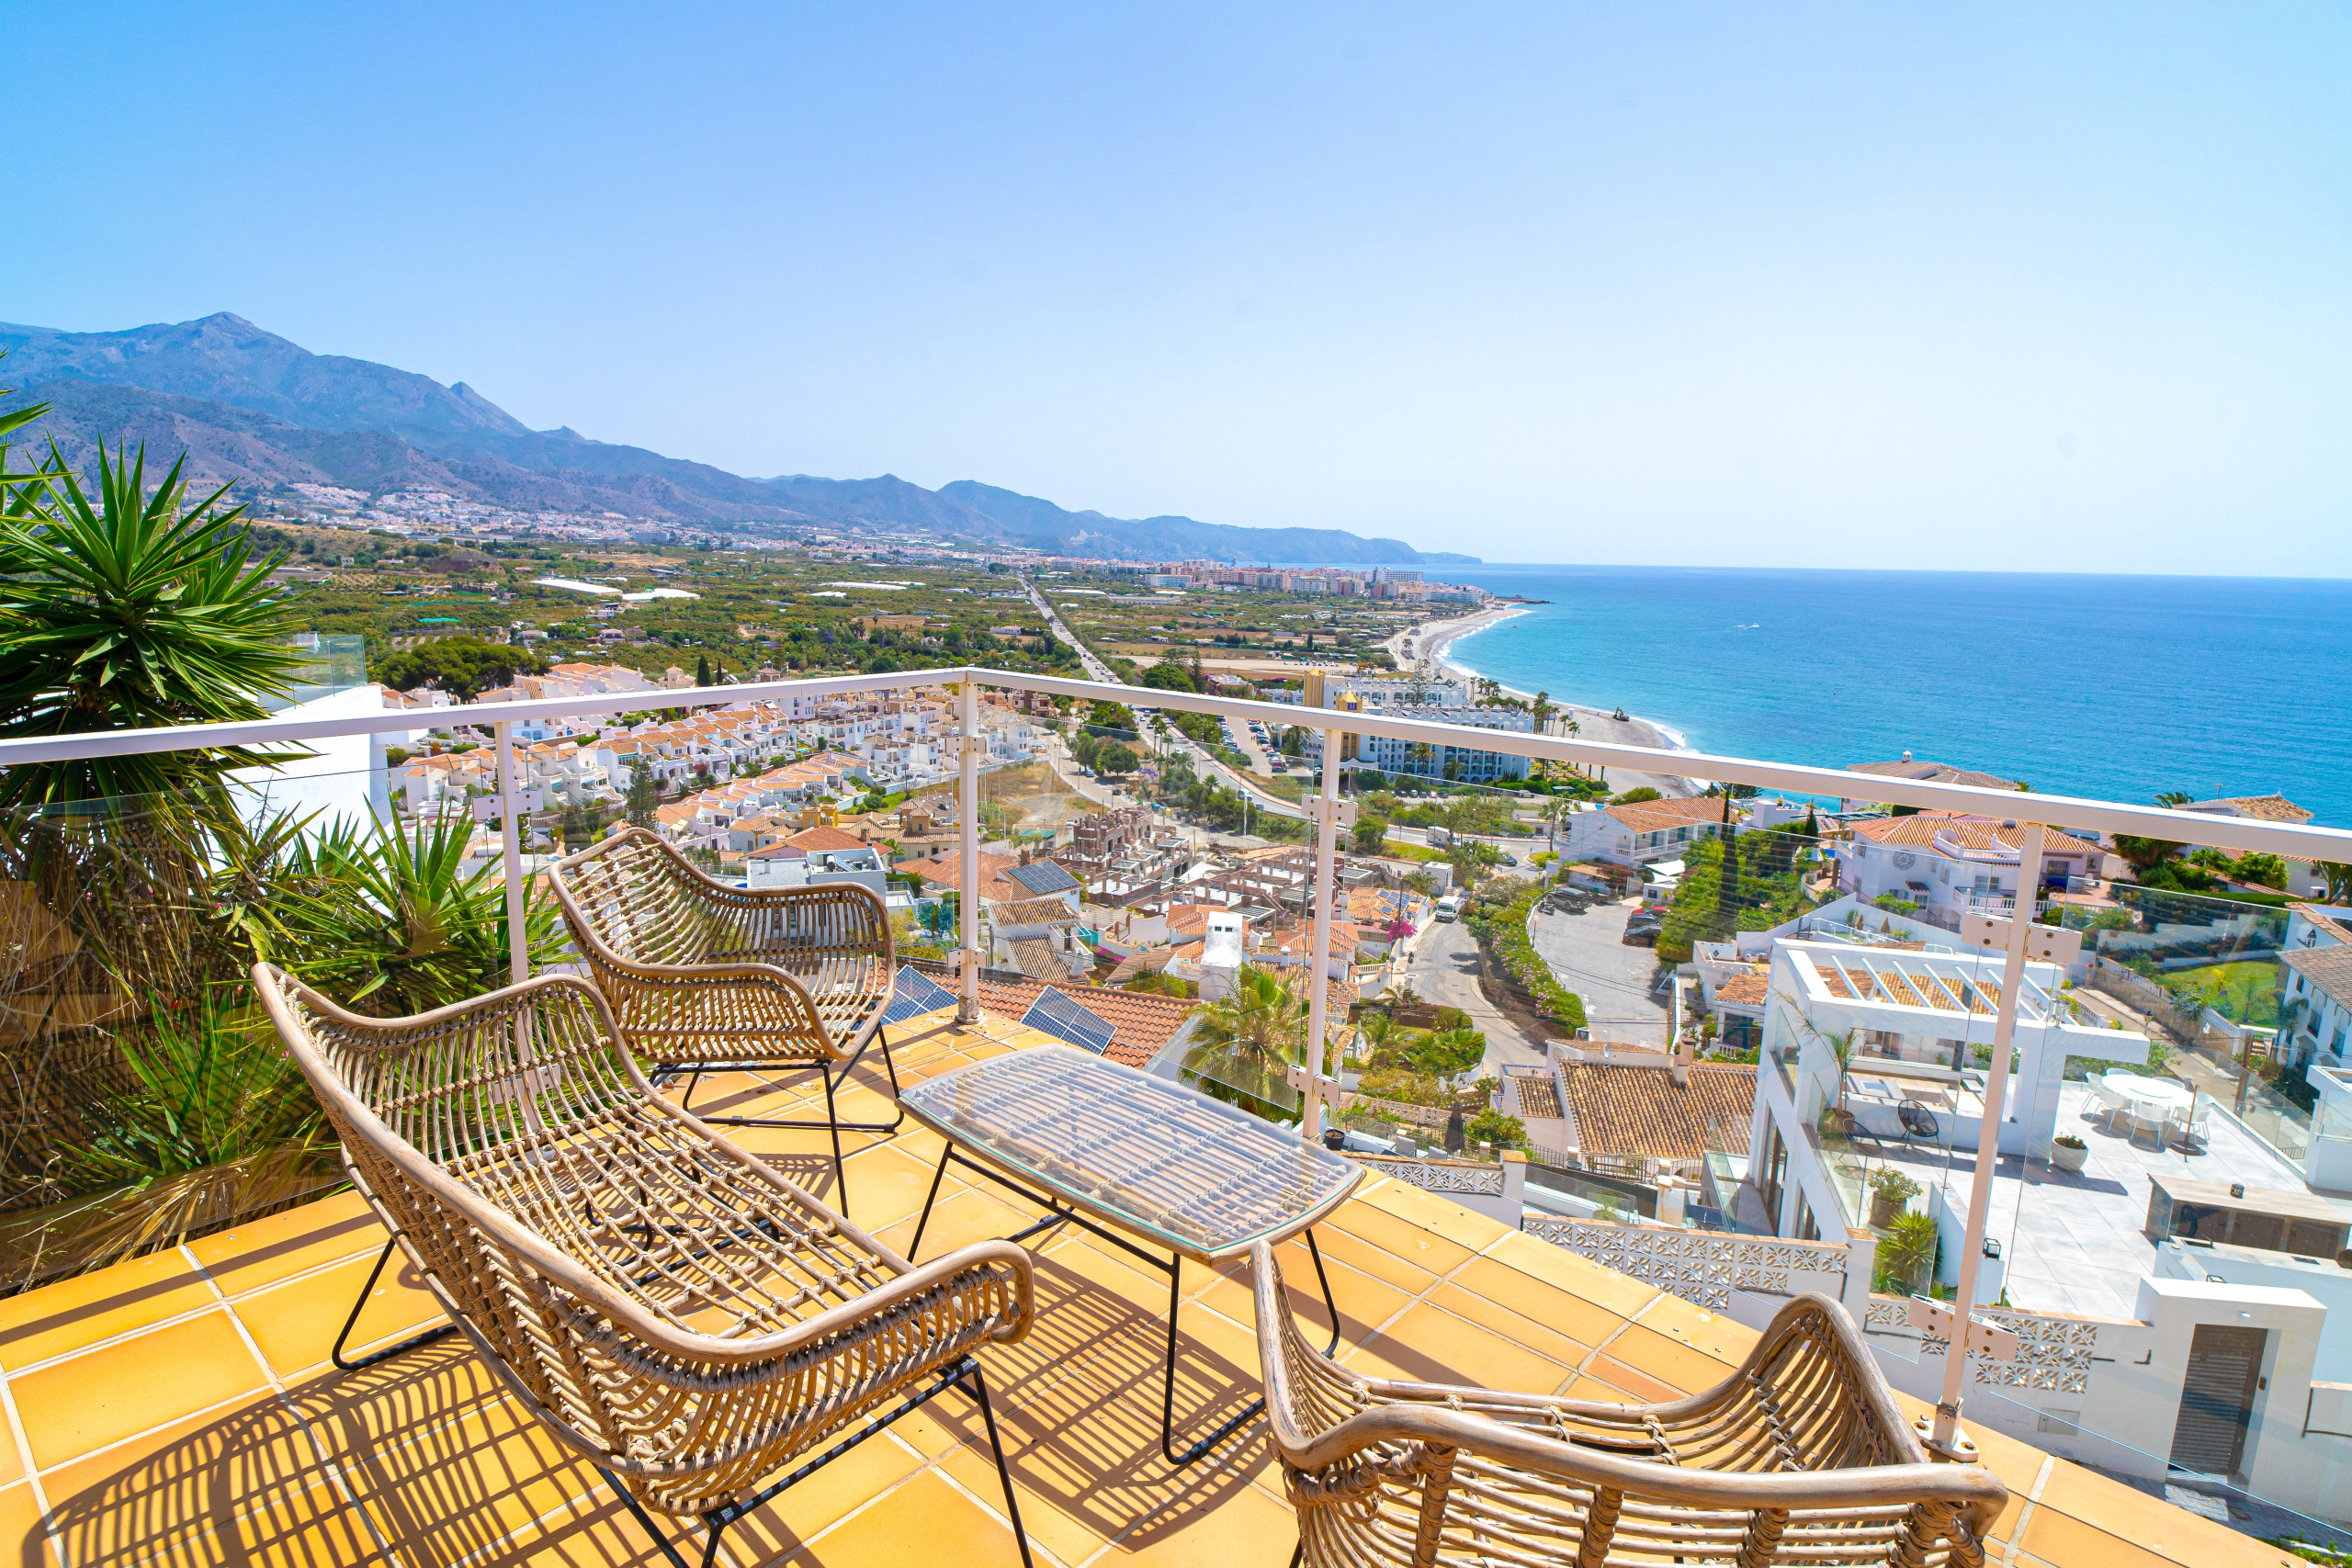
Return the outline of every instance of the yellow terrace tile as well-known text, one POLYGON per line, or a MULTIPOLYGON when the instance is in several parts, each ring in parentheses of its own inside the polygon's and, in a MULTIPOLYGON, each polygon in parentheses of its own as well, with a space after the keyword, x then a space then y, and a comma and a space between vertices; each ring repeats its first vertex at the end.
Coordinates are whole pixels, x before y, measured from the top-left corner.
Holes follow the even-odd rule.
POLYGON ((89 1453, 92 1450, 142 1433, 267 1385, 263 1371, 222 1309, 9 1379, 35 1463, 43 1471, 89 1453))
POLYGON ((1670 1294, 1662 1293, 1640 1316, 1641 1325, 1728 1366, 1736 1366, 1744 1359, 1760 1337, 1760 1333, 1723 1314, 1708 1311, 1670 1294))
MULTIPOLYGON (((1604 1352, 1594 1357, 1583 1370, 1589 1374, 1602 1379, 1637 1403, 1659 1403, 1671 1400, 1688 1392, 1694 1392, 1657 1379, 1636 1366, 1618 1360, 1604 1352)), ((1702 1382, 1697 1388, 1710 1386, 1702 1382)))
MULTIPOLYGON (((1016 1495, 1024 1529, 1034 1551, 1041 1549, 1064 1563, 1085 1563, 1109 1543, 1081 1511, 1083 1506, 1065 1493, 1048 1493, 1038 1488, 1031 1470, 1024 1469, 1020 1455, 1012 1460, 1016 1495)), ((983 1447, 961 1446, 947 1450, 937 1467, 993 1508, 1001 1507, 1001 1484, 991 1455, 983 1447)))
MULTIPOLYGON (((921 1251, 915 1261, 933 1260, 971 1243, 1007 1236, 1027 1226, 1034 1215, 998 1198, 993 1191, 967 1189, 951 1198, 943 1195, 923 1227, 921 1251)), ((873 1233, 881 1242, 906 1256, 913 1241, 918 1219, 911 1214, 873 1233)))
MULTIPOLYGON (((2235 1562, 2295 1563, 2296 1560, 2226 1526, 2182 1509, 2165 1506, 2131 1486, 2075 1465, 2060 1464, 2045 1483, 2033 1517, 2027 1525, 2019 1547, 2039 1556, 2051 1557, 2052 1551, 2035 1542, 2072 1540, 2075 1529, 2095 1530, 2188 1568, 2220 1568, 2235 1562), (2243 1555, 2250 1545, 2256 1555, 2243 1555)), ((2087 1560, 2068 1550, 2071 1561, 2087 1560)))
MULTIPOLYGON (((5 1422, 0 1422, 0 1487, 11 1484, 24 1478, 28 1472, 28 1468, 12 1432, 7 1427, 5 1422)), ((0 1554, 0 1562, 6 1562, 6 1557, 0 1554)))
MULTIPOLYGON (((1431 1274, 1446 1274, 1468 1260, 1476 1251, 1397 1215, 1366 1204, 1345 1204, 1317 1228, 1318 1246, 1334 1231, 1363 1239, 1431 1274)), ((1415 1191, 1415 1197, 1426 1200, 1428 1196, 1415 1191)))
POLYGON ((298 1422, 274 1393, 183 1421, 49 1472, 43 1479, 59 1536, 74 1563, 113 1563, 142 1558, 165 1562, 361 1562, 381 1557, 364 1521, 335 1489, 298 1422))
POLYGON ((1574 1291, 1546 1282, 1494 1258, 1480 1258, 1467 1264, 1452 1278, 1453 1284, 1544 1325, 1562 1336, 1586 1345, 1597 1345, 1616 1332, 1624 1319, 1574 1291))
POLYGON ((1478 1325, 1425 1303, 1416 1306, 1351 1357, 1343 1346, 1340 1359, 1353 1371, 1410 1381, 1469 1384, 1500 1390, 1549 1393, 1574 1370, 1478 1325))
POLYGON ((1430 1303, 1475 1323, 1566 1367, 1578 1366, 1593 1348, 1557 1332, 1514 1308, 1449 1281, 1439 1285, 1429 1296, 1430 1303))
POLYGON ((1403 1181, 1388 1180, 1365 1197, 1364 1206, 1390 1214, 1413 1226, 1431 1233, 1473 1252, 1484 1251, 1505 1235, 1512 1234, 1511 1227, 1491 1217, 1473 1212, 1440 1195, 1430 1193, 1403 1181))
MULTIPOLYGON (((1332 1226, 1317 1226, 1317 1243, 1327 1263, 1338 1262, 1364 1272, 1408 1294, 1419 1296, 1433 1285, 1438 1276, 1423 1263, 1413 1261, 1351 1232, 1332 1226)), ((1282 1258, 1286 1283, 1303 1280, 1313 1290, 1313 1266, 1301 1248, 1295 1255, 1286 1251, 1282 1258)))
POLYGON ((1278 1568, 1287 1563, 1298 1541, 1295 1512, 1252 1486, 1225 1495, 1215 1511, 1193 1510, 1145 1525, 1115 1543, 1103 1562, 1137 1568, 1278 1568))
POLYGON ((55 1559, 38 1502, 29 1485, 21 1483, 0 1490, 0 1560, 14 1568, 55 1568, 55 1559))
MULTIPOLYGON (((1329 1280, 1340 1313, 1342 1341, 1361 1341, 1411 1303, 1416 1297, 1359 1270, 1327 1259, 1329 1280)), ((1286 1259, 1284 1280, 1290 1305, 1311 1341, 1319 1348, 1329 1338, 1332 1325, 1312 1267, 1302 1247, 1294 1266, 1286 1259)), ((1246 1273, 1238 1279, 1220 1274, 1213 1287, 1200 1293, 1199 1301, 1241 1324, 1255 1325, 1254 1289, 1246 1273)))
POLYGON ((1008 1525, 937 1474, 927 1469, 802 1550, 792 1561, 814 1568, 901 1568, 910 1564, 952 1564, 954 1568, 1017 1568, 1020 1555, 1008 1525))
POLYGON ((1663 1387, 1679 1392, 1694 1392, 1718 1384, 1735 1370, 1735 1363, 1719 1359, 1638 1324, 1630 1325, 1604 1347, 1607 1357, 1655 1378, 1663 1387))
MULTIPOLYGON (((857 1224, 870 1233, 920 1213, 936 1167, 924 1165, 887 1142, 851 1155, 845 1146, 844 1170, 848 1190, 848 1212, 857 1224)), ((956 1190, 953 1169, 940 1189, 943 1198, 956 1190)))
MULTIPOLYGON (((331 1348, 376 1259, 372 1252, 329 1269, 238 1298, 231 1309, 249 1330, 271 1369, 285 1381, 326 1366, 331 1348)), ((354 1358, 447 1319, 404 1255, 396 1254, 377 1280, 356 1328, 348 1353, 354 1358)))
MULTIPOLYGON (((2092 1568, 2164 1568, 2176 1560, 2156 1554, 2132 1541, 2086 1525, 2057 1512, 2037 1508, 2017 1546, 2020 1551, 2053 1563, 2083 1564, 2092 1568)), ((2196 1559, 2196 1568, 2223 1568, 2234 1560, 2232 1556, 2196 1559)), ((2298 1568, 2303 1565, 2274 1550, 2259 1562, 2276 1556, 2298 1568)))
MULTIPOLYGON (((731 1554, 738 1562, 761 1562, 783 1560, 800 1544, 924 1466, 926 1460, 886 1433, 875 1436, 739 1521, 726 1533, 731 1554)), ((762 1483, 772 1485, 777 1476, 762 1483)))
POLYGON ((187 1244, 223 1293, 232 1297, 347 1257, 373 1254, 380 1249, 387 1235, 357 1192, 347 1191, 187 1244))
POLYGON ((1636 1314, 1659 1292, 1638 1280, 1615 1273, 1553 1244, 1524 1234, 1513 1233, 1498 1240, 1485 1257, 1586 1301, 1622 1319, 1636 1314))
POLYGON ((166 1319, 199 1310, 214 1301, 212 1292, 182 1253, 169 1248, 0 1301, 0 1365, 11 1372, 166 1319))

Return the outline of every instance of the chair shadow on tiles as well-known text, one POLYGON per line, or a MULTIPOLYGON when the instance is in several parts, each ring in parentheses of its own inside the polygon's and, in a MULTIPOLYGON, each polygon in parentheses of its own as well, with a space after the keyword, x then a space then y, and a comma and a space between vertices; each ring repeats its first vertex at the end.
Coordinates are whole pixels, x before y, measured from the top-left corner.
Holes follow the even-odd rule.
MULTIPOLYGON (((1136 1294, 1161 1292, 1159 1307, 1148 1308, 1069 1267, 1071 1243, 1062 1243, 1037 1259, 1037 1317, 1027 1341, 989 1352, 990 1379, 1001 1382, 999 1416, 1015 1480, 1023 1489, 1106 1540, 1125 1539, 1126 1550, 1138 1550, 1181 1523, 1192 1524, 1247 1484, 1270 1455, 1261 1427, 1252 1422, 1206 1461, 1182 1470, 1170 1469, 1159 1450, 1166 1348, 1165 1282, 1138 1272, 1136 1294)), ((1187 1303, 1178 1346, 1174 1426, 1180 1440, 1218 1426, 1259 1396, 1260 1377, 1253 1360, 1238 1360, 1201 1341, 1202 1313, 1187 1303)), ((986 1455, 985 1434, 968 1412, 941 1410, 939 1423, 974 1451, 986 1455)), ((1236 1348, 1247 1335, 1227 1325, 1236 1348)))
POLYGON ((581 1565, 641 1563, 649 1551, 640 1530, 587 1466, 574 1461, 515 1407, 496 1378, 460 1340, 433 1345, 362 1371, 317 1379, 288 1393, 168 1433, 164 1446, 126 1445, 139 1455, 109 1469, 101 1458, 63 1473, 78 1483, 69 1493, 51 1483, 51 1519, 69 1563, 134 1562, 246 1563, 381 1561, 389 1553, 409 1566, 559 1562, 581 1565))

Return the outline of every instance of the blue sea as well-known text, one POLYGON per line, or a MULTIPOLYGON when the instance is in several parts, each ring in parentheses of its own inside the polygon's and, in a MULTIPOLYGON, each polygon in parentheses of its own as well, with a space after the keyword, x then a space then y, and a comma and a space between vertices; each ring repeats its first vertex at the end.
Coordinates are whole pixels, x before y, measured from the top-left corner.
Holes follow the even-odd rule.
POLYGON ((1695 750, 1834 766, 1913 755, 2025 781, 2037 791, 2143 802, 2170 788, 2199 797, 2284 794, 2328 826, 2352 826, 2352 581, 1725 569, 1487 566, 1432 573, 1547 603, 1453 644, 1452 660, 1512 687, 1603 710, 1617 706, 1672 731, 1695 750))

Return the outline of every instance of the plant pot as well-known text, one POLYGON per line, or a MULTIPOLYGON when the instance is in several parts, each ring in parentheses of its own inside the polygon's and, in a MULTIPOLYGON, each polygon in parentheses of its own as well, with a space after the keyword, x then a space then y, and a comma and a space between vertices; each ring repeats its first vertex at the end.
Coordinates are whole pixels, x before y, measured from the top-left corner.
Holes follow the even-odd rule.
POLYGON ((2049 1149, 2049 1162, 2052 1167, 2069 1173, 2078 1173, 2085 1168, 2089 1151, 2086 1147, 2070 1147, 2053 1143, 2049 1149))
POLYGON ((1870 1226, 1875 1229, 1884 1229, 1892 1225, 1904 1210, 1905 1203, 1887 1195, 1873 1193, 1871 1205, 1870 1226))

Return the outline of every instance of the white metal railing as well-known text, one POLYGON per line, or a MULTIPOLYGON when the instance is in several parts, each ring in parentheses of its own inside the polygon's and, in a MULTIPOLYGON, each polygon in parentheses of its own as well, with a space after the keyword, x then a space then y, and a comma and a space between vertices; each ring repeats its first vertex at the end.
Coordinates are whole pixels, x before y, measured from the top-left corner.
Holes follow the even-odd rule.
MULTIPOLYGON (((964 886, 978 884, 978 694, 982 688, 1019 691, 1295 725, 1312 712, 1331 756, 1348 733, 1853 799, 1971 812, 2010 822, 2026 804, 2037 822, 2093 831, 2117 831, 2309 860, 2352 863, 2352 832, 2087 799, 1851 773, 1843 770, 1670 750, 1400 717, 1379 713, 1319 709, 1080 680, 964 667, 674 690, 602 693, 430 710, 421 716, 392 710, 333 717, 291 717, 0 740, 0 766, 209 747, 256 747, 418 728, 415 718, 492 728, 499 748, 502 819, 517 821, 514 726, 520 722, 658 707, 720 706, 945 686, 958 695, 957 752, 964 886)), ((1317 833, 1313 966, 1326 968, 1336 844, 1331 832, 1317 833)), ((520 833, 503 834, 514 975, 526 978, 520 833)), ((962 900, 961 992, 966 1017, 978 1016, 979 900, 962 900)), ((1318 1071, 1305 1101, 1302 1133, 1317 1134, 1323 1101, 1336 1098, 1340 1085, 1318 1071)), ((1336 770, 1326 770, 1319 795, 1306 811, 1317 824, 1343 819, 1336 770)), ((1323 991, 1313 992, 1309 1038, 1320 1038, 1323 991)))

